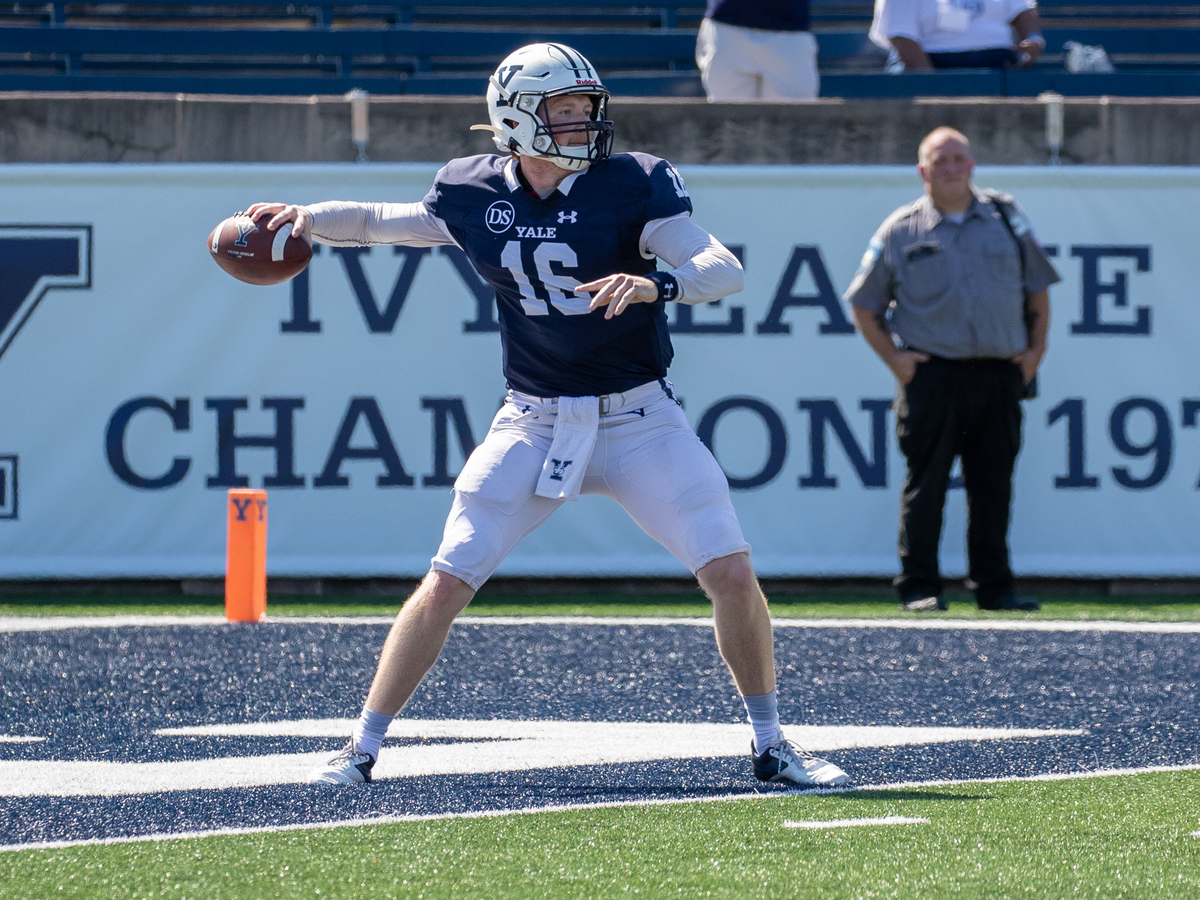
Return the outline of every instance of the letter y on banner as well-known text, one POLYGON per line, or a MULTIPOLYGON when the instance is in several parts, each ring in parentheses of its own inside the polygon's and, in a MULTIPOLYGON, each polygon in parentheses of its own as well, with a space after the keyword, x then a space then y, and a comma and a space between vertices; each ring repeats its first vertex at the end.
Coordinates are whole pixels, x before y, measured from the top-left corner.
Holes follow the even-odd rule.
POLYGON ((74 289, 90 289, 92 278, 92 227, 88 225, 0 225, 0 357, 5 352, 46 293, 53 288, 74 289))

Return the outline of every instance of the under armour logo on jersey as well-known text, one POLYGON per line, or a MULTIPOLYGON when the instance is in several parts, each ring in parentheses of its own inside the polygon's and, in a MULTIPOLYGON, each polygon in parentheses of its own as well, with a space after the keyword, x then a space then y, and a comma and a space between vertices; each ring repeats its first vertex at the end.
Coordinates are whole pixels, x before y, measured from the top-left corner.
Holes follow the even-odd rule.
POLYGON ((569 212, 561 211, 558 212, 558 223, 562 224, 565 223, 576 223, 578 213, 574 210, 569 212))
POLYGON ((485 222, 490 231, 499 234, 508 230, 512 225, 515 219, 515 210, 512 204, 507 201, 499 200, 491 204, 485 212, 485 222))
POLYGON ((249 246, 246 239, 248 234, 255 232, 258 228, 258 224, 248 218, 240 218, 235 220, 235 225, 238 231, 238 237, 234 243, 235 246, 244 247, 249 246))
POLYGON ((566 468, 572 464, 573 460, 562 461, 557 459, 552 458, 553 469, 552 474, 548 477, 552 480, 563 481, 566 468))

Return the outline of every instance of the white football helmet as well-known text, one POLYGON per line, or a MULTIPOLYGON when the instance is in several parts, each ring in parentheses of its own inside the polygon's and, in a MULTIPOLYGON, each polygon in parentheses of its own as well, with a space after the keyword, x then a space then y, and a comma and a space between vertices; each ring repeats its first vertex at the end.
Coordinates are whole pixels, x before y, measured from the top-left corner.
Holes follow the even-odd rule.
MULTIPOLYGON (((506 57, 489 80, 487 95, 490 125, 479 125, 472 128, 492 131, 499 150, 525 156, 548 158, 564 169, 580 172, 594 162, 606 159, 611 153, 613 123, 606 118, 609 94, 600 81, 597 73, 585 57, 566 45, 551 43, 539 43, 523 47, 506 57), (585 94, 592 99, 591 120, 569 129, 574 132, 585 131, 589 139, 582 145, 560 145, 539 113, 546 98, 568 94, 585 94)), ((560 136, 565 129, 558 127, 560 136)))

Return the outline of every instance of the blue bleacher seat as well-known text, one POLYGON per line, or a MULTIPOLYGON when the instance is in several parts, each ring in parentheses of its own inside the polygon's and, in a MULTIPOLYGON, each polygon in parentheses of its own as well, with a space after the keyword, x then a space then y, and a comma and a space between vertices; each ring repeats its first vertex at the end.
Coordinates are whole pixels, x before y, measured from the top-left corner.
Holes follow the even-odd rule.
MULTIPOLYGON (((0 90, 158 91, 212 93, 338 94, 355 87, 382 94, 479 94, 497 61, 516 47, 538 40, 560 40, 574 45, 592 60, 618 95, 702 96, 693 56, 696 26, 705 11, 701 0, 643 0, 648 5, 631 5, 629 0, 450 0, 439 3, 354 3, 343 0, 205 0, 129 0, 118 5, 54 0, 46 3, 18 2, 0 9, 0 90)), ((1070 95, 1200 95, 1200 6, 1144 0, 1041 0, 1048 50, 1036 68, 1026 72, 958 71, 885 75, 883 52, 866 38, 873 4, 867 0, 813 0, 823 96, 861 97, 962 96, 1031 96, 1049 88, 1070 95), (1071 75, 1062 71, 1062 45, 1068 40, 1104 46, 1119 70, 1113 75, 1071 75)))

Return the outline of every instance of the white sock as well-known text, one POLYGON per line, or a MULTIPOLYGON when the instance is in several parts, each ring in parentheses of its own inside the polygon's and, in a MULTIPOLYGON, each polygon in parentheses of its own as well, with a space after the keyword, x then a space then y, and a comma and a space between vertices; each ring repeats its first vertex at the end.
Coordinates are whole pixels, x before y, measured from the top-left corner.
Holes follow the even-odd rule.
POLYGON ((748 719, 754 730, 754 744, 756 753, 761 753, 762 749, 775 742, 780 734, 781 729, 777 705, 777 691, 773 689, 770 693, 756 696, 742 696, 748 715, 748 719))
POLYGON ((353 732, 353 740, 359 749, 371 755, 372 759, 378 759, 381 743, 394 716, 369 711, 364 707, 355 725, 353 732))

